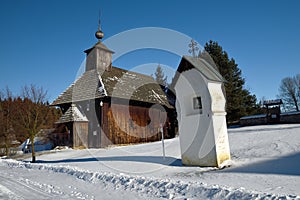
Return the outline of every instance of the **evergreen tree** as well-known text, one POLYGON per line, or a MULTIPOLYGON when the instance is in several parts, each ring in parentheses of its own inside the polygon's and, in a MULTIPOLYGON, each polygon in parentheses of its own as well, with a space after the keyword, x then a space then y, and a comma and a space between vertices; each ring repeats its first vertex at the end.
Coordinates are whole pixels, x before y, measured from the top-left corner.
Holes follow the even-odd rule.
POLYGON ((165 90, 167 86, 167 75, 166 77, 161 66, 159 65, 158 65, 155 72, 155 76, 154 78, 157 83, 161 86, 164 91, 165 91, 165 90))
POLYGON ((8 87, 6 87, 5 95, 2 93, 0 93, 0 148, 4 147, 5 149, 5 155, 9 157, 9 149, 11 145, 15 131, 13 128, 13 122, 14 122, 13 118, 15 114, 15 112, 14 114, 15 109, 13 105, 13 101, 12 94, 8 87))
POLYGON ((213 41, 209 41, 209 42, 205 44, 204 51, 200 52, 199 57, 204 58, 208 62, 218 69, 220 73, 224 78, 226 80, 225 85, 226 96, 227 104, 226 103, 227 121, 230 123, 232 123, 239 120, 240 117, 247 115, 251 115, 256 113, 258 107, 256 104, 256 96, 251 94, 247 89, 244 89, 245 80, 242 76, 242 73, 238 66, 233 58, 229 58, 228 54, 222 48, 218 43, 213 41), (208 53, 212 59, 212 61, 207 54, 208 53))

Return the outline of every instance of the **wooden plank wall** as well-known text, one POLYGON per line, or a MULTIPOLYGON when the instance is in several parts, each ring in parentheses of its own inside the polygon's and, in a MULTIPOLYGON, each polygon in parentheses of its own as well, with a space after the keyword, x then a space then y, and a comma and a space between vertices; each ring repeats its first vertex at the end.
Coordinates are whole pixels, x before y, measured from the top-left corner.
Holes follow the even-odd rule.
POLYGON ((73 147, 83 147, 87 148, 88 146, 88 122, 74 122, 73 127, 73 147))
MULTIPOLYGON (((102 147, 107 146, 111 144, 125 144, 147 142, 161 140, 160 128, 160 124, 162 113, 159 109, 152 109, 150 114, 149 112, 149 108, 140 106, 131 106, 119 104, 113 104, 114 108, 112 112, 112 108, 106 104, 102 107, 103 109, 103 120, 102 129, 104 133, 101 139, 102 147), (152 116, 152 121, 151 123, 149 114, 152 116), (130 114, 128 117, 128 113, 128 108, 130 114)), ((166 129, 164 127, 164 132, 166 129)))

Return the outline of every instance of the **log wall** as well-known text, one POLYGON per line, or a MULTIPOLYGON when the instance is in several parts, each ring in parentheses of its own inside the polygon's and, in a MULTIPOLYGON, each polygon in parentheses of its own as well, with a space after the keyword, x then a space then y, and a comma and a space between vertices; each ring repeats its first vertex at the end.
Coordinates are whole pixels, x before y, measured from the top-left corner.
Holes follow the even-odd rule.
POLYGON ((88 122, 74 122, 73 127, 73 147, 83 147, 87 148, 88 146, 88 122))
MULTIPOLYGON (((136 106, 117 104, 112 104, 113 108, 107 104, 102 107, 104 118, 103 116, 102 127, 103 133, 101 139, 101 146, 104 147, 113 144, 125 144, 147 142, 161 140, 160 125, 162 116, 167 113, 158 109, 151 108, 150 113, 149 112, 149 108, 140 106, 136 106)), ((163 127, 164 133, 166 135, 166 127, 163 127)))

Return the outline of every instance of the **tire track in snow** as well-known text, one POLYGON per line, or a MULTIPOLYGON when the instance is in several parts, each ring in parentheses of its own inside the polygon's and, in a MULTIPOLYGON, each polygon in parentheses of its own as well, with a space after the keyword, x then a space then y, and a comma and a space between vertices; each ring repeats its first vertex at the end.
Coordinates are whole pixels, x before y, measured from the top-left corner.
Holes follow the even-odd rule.
POLYGON ((23 200, 23 198, 19 196, 10 190, 6 187, 0 184, 0 199, 18 200, 23 200))
POLYGON ((8 190, 10 190, 6 192, 12 196, 8 198, 11 199, 52 199, 57 197, 37 188, 31 186, 31 185, 24 183, 21 181, 14 179, 11 178, 7 176, 0 175, 0 182, 2 186, 2 189, 5 188, 8 190), (15 191, 11 193, 9 191, 15 191), (16 198, 13 197, 15 196, 16 198))

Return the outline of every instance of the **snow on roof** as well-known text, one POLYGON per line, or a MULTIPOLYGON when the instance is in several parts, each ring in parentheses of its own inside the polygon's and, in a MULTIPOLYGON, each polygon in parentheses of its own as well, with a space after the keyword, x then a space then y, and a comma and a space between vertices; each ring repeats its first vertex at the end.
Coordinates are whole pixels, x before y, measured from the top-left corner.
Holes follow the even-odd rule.
MULTIPOLYGON (((262 118, 266 117, 266 114, 259 114, 257 115, 245 116, 240 118, 241 120, 252 119, 258 118, 262 118)), ((279 115, 299 115, 300 113, 300 111, 291 111, 293 112, 288 112, 282 113, 279 115)))
POLYGON ((88 120, 86 116, 82 114, 75 104, 72 104, 70 108, 64 113, 56 123, 58 124, 70 122, 87 122, 88 120))
POLYGON ((300 113, 300 111, 290 111, 292 112, 286 112, 280 114, 282 115, 299 115, 300 113))
POLYGON ((87 71, 79 78, 73 83, 60 95, 57 98, 51 105, 58 105, 92 99, 101 98, 106 96, 137 101, 149 103, 158 104, 171 108, 172 107, 169 103, 167 98, 165 94, 158 83, 150 76, 122 69, 116 67, 112 67, 110 71, 105 71, 100 74, 95 70, 91 70, 87 71))
POLYGON ((239 118, 242 120, 250 119, 261 118, 265 118, 266 116, 266 114, 259 114, 257 115, 246 116, 239 118))
POLYGON ((282 100, 280 99, 276 99, 272 100, 267 100, 263 101, 263 105, 269 105, 267 106, 278 105, 283 104, 282 100))

